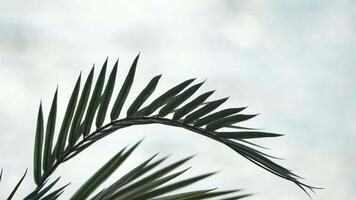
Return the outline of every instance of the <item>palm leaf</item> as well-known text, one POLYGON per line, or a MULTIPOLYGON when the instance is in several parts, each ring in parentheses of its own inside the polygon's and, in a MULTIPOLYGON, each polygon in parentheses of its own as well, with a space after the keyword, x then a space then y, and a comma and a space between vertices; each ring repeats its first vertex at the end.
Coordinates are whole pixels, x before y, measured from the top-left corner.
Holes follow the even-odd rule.
POLYGON ((191 83, 196 79, 190 79, 188 80, 183 82, 172 88, 160 96, 156 99, 150 104, 146 107, 141 110, 144 116, 150 115, 160 107, 166 103, 169 99, 173 97, 177 94, 183 90, 191 83))
POLYGON ((34 148, 34 179, 36 184, 40 184, 42 173, 42 154, 44 131, 44 124, 42 108, 42 102, 39 107, 37 122, 36 132, 34 148))
MULTIPOLYGON (((127 117, 119 118, 123 106, 131 89, 136 71, 139 54, 134 60, 111 110, 110 116, 112 121, 106 124, 103 124, 113 90, 116 78, 117 62, 110 75, 103 93, 107 63, 106 59, 96 82, 94 90, 90 99, 88 100, 93 77, 93 69, 89 74, 78 103, 75 109, 74 119, 64 127, 70 127, 68 147, 63 136, 59 146, 60 151, 64 149, 62 156, 56 159, 51 153, 55 122, 55 116, 57 96, 56 92, 47 123, 47 127, 45 136, 44 155, 42 161, 44 168, 44 173, 39 182, 37 179, 37 184, 40 185, 51 175, 60 164, 74 157, 97 141, 120 129, 136 125, 151 124, 157 123, 186 129, 214 140, 225 145, 252 162, 258 166, 276 175, 292 182, 296 184, 304 190, 306 188, 313 190, 314 188, 299 181, 299 177, 288 170, 269 159, 270 156, 249 146, 254 144, 256 148, 259 145, 246 141, 249 139, 280 136, 280 134, 261 132, 252 128, 237 126, 235 124, 249 120, 256 115, 242 114, 238 114, 247 107, 228 108, 217 110, 229 98, 224 98, 212 101, 207 99, 215 92, 213 91, 205 92, 192 99, 191 98, 197 91, 203 83, 199 83, 192 86, 188 87, 195 79, 191 79, 184 81, 168 90, 156 98, 146 106, 141 107, 153 94, 158 84, 161 75, 154 77, 130 105, 127 111, 127 117), (97 111, 96 123, 97 129, 91 133, 91 127, 97 111), (218 131, 223 128, 241 129, 244 131, 218 131), (79 140, 81 134, 85 137, 79 140), (171 117, 166 117, 170 114, 174 115, 171 117), (83 120, 84 112, 86 112, 83 120)), ((91 190, 99 186, 108 176, 102 176, 105 178, 100 179, 92 185, 88 183, 91 190)), ((77 194, 80 198, 82 192, 87 196, 91 194, 91 191, 82 188, 77 194)), ((124 191, 126 187, 132 192, 129 185, 115 192, 115 195, 119 195, 124 191)), ((142 184, 149 184, 149 182, 142 182, 142 180, 153 181, 145 178, 139 181, 142 184)), ((159 178, 165 180, 166 177, 159 176, 159 178)), ((149 190, 155 189, 150 185, 149 190)), ((121 181, 115 185, 122 185, 121 181)), ((160 180, 154 177, 155 182, 160 180)), ((73 106, 71 106, 71 112, 73 112, 73 106)), ((78 90, 76 85, 74 91, 78 90)), ((107 171, 107 175, 112 174, 107 171)))
POLYGON ((66 184, 68 185, 63 186, 60 188, 52 192, 41 199, 42 200, 53 200, 58 199, 58 198, 64 191, 64 189, 70 184, 66 184))
POLYGON ((201 194, 198 195, 193 197, 187 198, 185 200, 203 199, 206 199, 214 197, 218 197, 234 193, 242 191, 240 190, 234 190, 218 191, 214 192, 214 190, 211 192, 209 192, 201 194))
POLYGON ((93 67, 90 72, 88 76, 82 91, 81 96, 79 100, 78 105, 76 109, 76 112, 73 119, 69 136, 69 146, 72 147, 80 137, 80 130, 79 132, 81 122, 87 105, 90 93, 92 83, 93 79, 94 71, 94 67, 93 67))
POLYGON ((207 104, 201 108, 193 112, 186 116, 184 120, 183 119, 183 123, 188 124, 211 112, 224 103, 228 98, 225 98, 217 100, 211 102, 207 104))
MULTIPOLYGON (((48 191, 50 191, 59 180, 61 178, 57 178, 56 180, 51 183, 46 187, 42 189, 42 187, 39 187, 37 191, 31 195, 30 195, 26 198, 24 199, 38 200, 44 196, 48 191)), ((45 185, 44 183, 43 186, 45 185)))
POLYGON ((49 199, 55 199, 60 196, 60 194, 65 190, 63 189, 69 185, 69 184, 66 185, 48 194, 47 194, 55 185, 59 180, 61 178, 59 177, 45 187, 46 183, 47 183, 46 181, 42 184, 38 186, 35 190, 24 198, 24 200, 42 200, 46 198, 49 199))
MULTIPOLYGON (((154 195, 157 191, 153 189, 163 185, 167 182, 177 177, 187 170, 180 171, 171 175, 165 176, 167 174, 190 159, 191 157, 186 158, 174 163, 155 172, 150 175, 143 177, 150 170, 157 167, 165 158, 159 160, 150 164, 149 164, 157 154, 156 154, 130 171, 107 188, 102 190, 91 198, 94 200, 127 199, 148 199, 144 197, 138 196, 138 194, 142 194, 154 197, 158 195, 154 195), (142 179, 136 182, 133 181, 138 178, 142 179)), ((116 169, 127 157, 123 158, 125 154, 129 155, 137 146, 139 143, 123 154, 124 150, 121 151, 108 162, 91 177, 71 199, 86 199, 94 189, 89 185, 95 185, 96 189, 107 177, 107 172, 111 173, 112 169, 116 169), (120 164, 113 164, 113 160, 117 161, 121 160, 120 164), (84 194, 85 193, 88 195, 82 196, 78 193, 84 194), (85 188, 88 192, 83 191, 83 188, 85 188)), ((187 180, 179 182, 173 185, 168 185, 160 188, 159 190, 172 191, 179 189, 194 182, 196 182, 210 175, 212 174, 197 177, 187 180)))
POLYGON ((214 174, 215 174, 215 172, 213 173, 209 173, 197 176, 187 179, 171 184, 164 186, 161 187, 145 193, 145 194, 138 195, 134 198, 132 198, 136 200, 143 199, 148 199, 156 197, 167 193, 172 191, 177 190, 192 184, 208 177, 214 174))
POLYGON ((206 130, 212 131, 216 130, 220 128, 226 127, 230 125, 244 121, 245 121, 252 118, 256 116, 257 115, 250 115, 239 114, 231 116, 216 120, 212 122, 207 125, 206 130))
POLYGON ((138 110, 142 105, 151 95, 154 91, 161 77, 161 75, 157 75, 159 76, 154 77, 142 91, 133 102, 129 108, 127 112, 127 117, 132 117, 138 110))
POLYGON ((236 200, 251 196, 253 194, 245 194, 243 195, 239 195, 231 197, 229 197, 221 199, 222 200, 236 200))
POLYGON ((191 192, 187 192, 171 195, 155 198, 152 200, 185 200, 190 198, 194 198, 196 199, 200 197, 201 195, 206 194, 215 189, 209 189, 207 190, 200 190, 191 192))
POLYGON ((53 140, 55 128, 56 118, 57 107, 57 103, 58 87, 57 88, 52 103, 52 104, 48 118, 47 123, 45 138, 44 150, 43 161, 43 170, 46 172, 51 166, 51 159, 53 140))
POLYGON ((71 199, 75 200, 76 199, 84 199, 88 197, 95 189, 111 175, 126 159, 136 148, 140 143, 141 141, 135 144, 135 145, 125 152, 124 151, 125 149, 122 150, 110 160, 100 169, 73 195, 71 199))
POLYGON ((8 197, 7 200, 11 200, 17 191, 19 187, 24 179, 27 173, 27 168, 24 174, 18 182, 8 197))
POLYGON ((170 113, 182 103, 194 94, 201 86, 204 82, 203 82, 192 86, 180 94, 176 96, 162 108, 159 112, 158 116, 163 117, 170 113))
POLYGON ((147 199, 172 199, 177 200, 190 198, 197 195, 203 195, 201 199, 206 198, 221 196, 241 191, 239 190, 221 191, 213 192, 211 189, 199 191, 195 191, 186 193, 179 193, 164 197, 159 197, 169 192, 174 192, 210 176, 215 173, 209 173, 176 182, 171 184, 166 184, 170 181, 173 180, 189 169, 185 169, 177 172, 172 172, 177 168, 192 158, 192 157, 185 158, 159 169, 148 175, 145 174, 152 169, 157 168, 158 166, 165 158, 159 160, 154 162, 152 161, 157 154, 156 154, 133 169, 108 187, 103 189, 91 198, 93 200, 121 200, 128 199, 132 200, 147 199), (139 181, 135 181, 138 177, 139 181))
POLYGON ((281 134, 271 133, 267 132, 251 131, 242 131, 238 132, 218 132, 217 136, 221 138, 232 139, 240 139, 238 140, 245 139, 259 138, 266 137, 275 137, 284 136, 281 134))
POLYGON ((106 87, 102 96, 101 103, 98 112, 96 120, 96 125, 98 128, 101 127, 105 119, 106 114, 109 103, 113 92, 116 77, 118 62, 118 60, 117 60, 113 68, 108 80, 106 87))
POLYGON ((173 120, 177 121, 178 120, 182 117, 186 115, 204 103, 204 101, 216 91, 209 91, 211 92, 207 92, 197 97, 193 100, 185 105, 181 108, 179 109, 174 113, 173 120))
POLYGON ((136 69, 137 64, 140 54, 138 54, 135 59, 124 82, 120 91, 117 97, 111 113, 111 120, 114 120, 118 118, 121 112, 122 108, 130 90, 133 83, 136 69))
POLYGON ((130 185, 120 190, 115 193, 115 196, 121 196, 130 192, 131 191, 133 191, 141 186, 146 185, 151 182, 155 180, 157 180, 161 178, 172 171, 186 162, 192 158, 193 157, 190 157, 183 159, 173 163, 165 167, 160 169, 153 173, 130 185))
POLYGON ((80 89, 81 73, 77 81, 72 93, 69 101, 68 104, 59 134, 56 146, 57 146, 56 157, 59 158, 62 154, 64 150, 66 143, 68 132, 74 113, 77 101, 78 95, 80 89))
POLYGON ((89 133, 91 128, 95 113, 100 103, 101 94, 103 87, 105 79, 106 70, 107 66, 107 58, 103 66, 99 75, 94 89, 91 98, 90 102, 87 109, 85 119, 83 123, 83 133, 82 131, 83 136, 87 136, 89 133))
POLYGON ((239 108, 230 108, 226 109, 210 114, 207 116, 200 119, 195 122, 194 123, 195 126, 203 126, 212 122, 216 120, 217 119, 221 119, 226 117, 240 112, 247 108, 246 107, 243 107, 239 108))
POLYGON ((94 197, 93 199, 102 199, 108 197, 113 194, 113 193, 129 183, 133 181, 140 176, 144 174, 144 173, 139 174, 146 166, 157 154, 147 160, 142 163, 138 166, 132 170, 130 171, 122 177, 112 184, 108 188, 103 190, 94 197))

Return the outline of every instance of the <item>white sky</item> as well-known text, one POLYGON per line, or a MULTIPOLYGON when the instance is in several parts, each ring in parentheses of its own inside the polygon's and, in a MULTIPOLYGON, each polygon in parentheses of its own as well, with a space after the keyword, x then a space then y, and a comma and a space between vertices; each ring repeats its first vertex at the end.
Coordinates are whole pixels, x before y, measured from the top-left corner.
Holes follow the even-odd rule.
MULTIPOLYGON (((36 113, 40 99, 44 101, 44 110, 47 115, 54 89, 59 83, 59 114, 63 111, 77 76, 82 69, 86 76, 94 61, 100 66, 107 55, 112 66, 116 58, 120 56, 119 83, 123 81, 130 64, 138 52, 142 52, 130 101, 154 75, 163 74, 157 94, 188 78, 196 77, 200 80, 208 79, 201 91, 216 89, 215 99, 230 95, 228 106, 249 106, 248 113, 262 113, 256 119, 249 121, 247 125, 287 134, 281 138, 257 141, 273 149, 266 152, 288 159, 280 162, 306 178, 306 183, 327 188, 314 194, 312 199, 353 199, 356 194, 356 150, 355 146, 356 92, 356 58, 354 54, 356 47, 356 2, 351 0, 327 1, 258 1, 216 0, 194 1, 103 1, 99 2, 78 0, 70 3, 62 1, 52 4, 39 0, 15 1, 0 0, 0 131, 0 168, 4 168, 5 172, 0 188, 0 198, 4 198, 22 174, 26 167, 30 168, 30 173, 18 194, 25 194, 33 188, 32 177, 32 155, 36 113)), ((171 160, 197 153, 197 157, 187 165, 193 165, 192 173, 222 170, 218 175, 200 183, 195 187, 243 188, 258 195, 249 199, 291 200, 308 199, 304 193, 294 185, 274 176, 252 164, 222 145, 180 129, 154 126, 142 126, 123 130, 103 140, 74 160, 60 168, 56 175, 63 175, 62 184, 72 182, 65 195, 69 194, 104 162, 121 148, 146 136, 145 141, 123 169, 113 176, 114 180, 128 167, 157 152, 163 155, 173 154, 171 160)))

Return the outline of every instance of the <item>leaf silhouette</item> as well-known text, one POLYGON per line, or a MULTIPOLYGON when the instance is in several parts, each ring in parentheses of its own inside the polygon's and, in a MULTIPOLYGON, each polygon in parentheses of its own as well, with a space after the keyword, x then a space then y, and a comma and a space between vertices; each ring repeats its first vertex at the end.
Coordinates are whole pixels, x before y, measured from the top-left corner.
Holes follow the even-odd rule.
MULTIPOLYGON (((105 124, 105 121, 114 90, 118 65, 116 60, 105 87, 105 82, 108 59, 104 62, 96 82, 93 82, 94 70, 93 66, 86 80, 79 99, 81 76, 79 76, 68 104, 61 128, 58 135, 57 142, 53 150, 57 105, 58 88, 56 91, 48 117, 47 124, 43 123, 42 104, 38 114, 34 156, 34 175, 37 189, 42 187, 53 173, 60 165, 76 156, 96 142, 118 130, 136 125, 157 124, 181 128, 209 138, 226 146, 258 166, 282 178, 292 182, 308 193, 307 189, 312 191, 319 188, 310 186, 300 181, 300 177, 273 161, 273 157, 257 149, 259 145, 249 141, 249 139, 278 137, 283 135, 277 133, 263 132, 252 128, 235 125, 241 122, 247 121, 257 115, 251 114, 240 114, 248 107, 238 107, 219 109, 229 98, 222 98, 215 100, 209 99, 215 90, 202 93, 193 98, 205 81, 188 86, 196 79, 188 79, 169 89, 163 93, 154 97, 155 90, 162 75, 155 76, 134 99, 132 103, 127 101, 135 77, 137 65, 140 54, 138 54, 133 62, 116 98, 111 109, 110 115, 111 121, 105 124), (125 118, 120 116, 125 102, 129 105, 125 118), (94 118, 96 127, 93 132, 92 129, 94 118), (143 106, 150 98, 154 99, 145 106, 143 106), (91 86, 95 85, 90 98, 91 86), (42 130, 46 124, 46 131, 42 130)), ((218 192, 212 189, 193 191, 186 193, 168 194, 164 197, 165 192, 170 192, 206 177, 211 174, 204 175, 167 185, 166 183, 176 178, 186 170, 180 171, 173 174, 167 174, 189 159, 177 162, 149 175, 145 173, 156 168, 164 159, 152 163, 153 157, 143 162, 108 187, 103 189, 98 194, 92 194, 125 160, 138 144, 128 150, 123 149, 101 168, 73 195, 72 199, 83 199, 91 197, 93 199, 143 199, 147 198, 156 199, 201 199, 219 196, 230 192, 218 192)), ((62 189, 56 192, 46 196, 46 198, 58 198, 63 191, 62 189)), ((247 195, 238 195, 224 199, 237 199, 249 196, 247 195)))

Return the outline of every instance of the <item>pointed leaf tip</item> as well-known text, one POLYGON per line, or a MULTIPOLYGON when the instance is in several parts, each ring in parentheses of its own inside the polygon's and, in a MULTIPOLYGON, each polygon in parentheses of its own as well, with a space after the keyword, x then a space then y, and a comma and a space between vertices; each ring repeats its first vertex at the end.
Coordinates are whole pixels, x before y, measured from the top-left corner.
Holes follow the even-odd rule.
POLYGON ((24 175, 23 175, 14 188, 7 199, 7 200, 11 200, 17 191, 19 187, 23 181, 27 173, 28 169, 26 168, 24 175))
POLYGON ((137 112, 142 105, 152 94, 155 90, 158 83, 162 75, 158 75, 156 76, 150 80, 150 81, 147 85, 141 92, 133 102, 130 106, 127 112, 127 117, 131 117, 137 114, 137 112))
POLYGON ((57 88, 54 96, 52 102, 52 104, 49 115, 48 116, 47 124, 46 128, 44 149, 43 158, 43 166, 44 172, 48 172, 47 171, 52 163, 52 158, 51 160, 52 152, 53 139, 54 135, 56 122, 57 108, 57 104, 58 88, 57 88))
POLYGON ((62 155, 63 151, 64 151, 67 139, 68 133, 72 120, 75 110, 77 103, 78 96, 80 88, 81 78, 81 74, 78 78, 68 102, 65 114, 63 120, 58 137, 57 143, 56 146, 56 156, 58 160, 62 155))
POLYGON ((141 110, 143 116, 147 116, 152 114, 154 112, 159 108, 167 103, 168 103, 169 100, 182 91, 191 83, 196 79, 190 79, 181 83, 170 89, 166 92, 153 101, 153 102, 141 110))
POLYGON ((124 152, 126 148, 123 149, 119 152, 107 162, 91 177, 83 184, 71 198, 72 200, 81 199, 85 199, 98 187, 126 160, 141 142, 142 141, 139 141, 133 146, 125 152, 124 152))
POLYGON ((208 103, 204 106, 188 115, 187 116, 183 121, 185 123, 189 123, 193 122, 201 117, 202 117, 209 113, 213 111, 225 102, 228 98, 228 97, 220 99, 208 103))
POLYGON ((34 153, 34 161, 33 159, 34 165, 34 169, 33 167, 34 173, 34 177, 36 184, 40 184, 40 180, 42 175, 42 152, 43 148, 44 130, 44 123, 42 107, 42 102, 40 102, 40 103, 37 120, 36 132, 35 136, 34 153))
POLYGON ((111 74, 110 72, 109 78, 107 83, 100 101, 100 107, 99 107, 96 119, 96 127, 99 128, 101 127, 105 119, 107 111, 112 95, 115 84, 117 72, 118 62, 116 62, 113 68, 111 74))
POLYGON ((94 74, 94 68, 92 68, 86 80, 83 88, 81 94, 72 123, 71 128, 69 135, 69 146, 73 146, 75 142, 79 139, 80 135, 79 127, 83 117, 88 101, 92 85, 93 78, 94 74))
POLYGON ((131 89, 134 79, 139 56, 137 56, 133 62, 128 73, 124 82, 116 99, 110 115, 112 121, 117 119, 119 116, 121 112, 123 106, 131 89))
POLYGON ((181 104, 186 100, 192 96, 202 85, 205 82, 201 82, 201 83, 196 84, 187 89, 174 97, 160 110, 158 115, 161 117, 163 117, 169 114, 170 113, 181 104))
POLYGON ((99 106, 103 88, 104 86, 106 71, 107 66, 107 62, 106 61, 103 65, 103 66, 98 77, 89 103, 84 121, 83 130, 83 136, 86 137, 90 132, 91 128, 94 118, 96 112, 99 106))
POLYGON ((211 91, 204 93, 197 97, 193 100, 185 105, 181 108, 179 109, 174 113, 173 120, 178 120, 182 118, 184 116, 188 114, 192 111, 198 107, 203 104, 204 101, 212 95, 215 91, 211 91))

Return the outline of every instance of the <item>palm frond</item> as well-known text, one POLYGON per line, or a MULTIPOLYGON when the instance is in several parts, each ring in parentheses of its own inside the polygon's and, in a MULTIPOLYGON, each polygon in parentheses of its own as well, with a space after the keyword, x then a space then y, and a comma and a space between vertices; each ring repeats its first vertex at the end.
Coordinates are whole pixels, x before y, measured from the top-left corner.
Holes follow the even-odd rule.
POLYGON ((151 157, 134 168, 109 186, 104 188, 94 195, 91 195, 105 180, 109 175, 119 168, 140 142, 125 152, 126 147, 123 149, 105 164, 87 181, 80 188, 70 199, 115 200, 124 200, 128 199, 132 200, 153 199, 175 199, 173 200, 185 199, 200 196, 194 199, 202 199, 227 195, 239 192, 241 190, 233 190, 216 192, 211 189, 180 193, 172 195, 164 196, 165 194, 175 192, 187 186, 202 180, 214 174, 215 173, 208 173, 175 182, 175 183, 167 184, 171 181, 175 179, 188 170, 189 168, 176 172, 173 171, 182 165, 193 157, 190 157, 182 159, 164 167, 158 168, 159 164, 163 162, 167 158, 163 158, 156 161, 153 161, 157 154, 151 157), (151 170, 155 170, 154 172, 150 173, 151 170))
MULTIPOLYGON (((105 81, 108 59, 104 63, 96 82, 93 83, 94 66, 90 72, 83 88, 78 102, 80 83, 80 75, 73 91, 72 96, 69 101, 66 114, 63 121, 57 138, 54 137, 57 103, 58 88, 55 94, 48 118, 46 131, 43 137, 42 133, 44 124, 42 117, 42 106, 40 106, 36 136, 34 170, 35 178, 37 185, 43 184, 60 164, 74 157, 97 141, 109 135, 117 130, 135 125, 154 124, 160 124, 183 128, 204 136, 223 144, 260 167, 282 178, 292 182, 303 189, 316 189, 299 181, 300 177, 271 160, 269 155, 255 149, 259 145, 246 141, 250 139, 282 136, 279 134, 259 131, 252 128, 237 126, 240 122, 247 121, 257 115, 251 114, 240 114, 246 107, 229 108, 215 111, 229 99, 223 98, 215 100, 207 100, 215 91, 209 91, 192 98, 204 83, 202 82, 188 87, 196 79, 188 79, 173 87, 150 102, 148 102, 159 82, 161 75, 154 77, 144 88, 131 104, 126 101, 134 81, 139 55, 137 55, 115 100, 113 107, 109 111, 108 106, 112 96, 115 83, 118 61, 115 64, 105 86, 105 81), (127 116, 119 118, 125 103, 128 105, 127 116), (110 123, 104 124, 107 112, 110 112, 110 123), (96 85, 89 98, 92 84, 96 85), (91 130, 95 119, 96 130, 91 130), (57 140, 55 148, 51 145, 57 140)), ((101 182, 89 186, 95 189, 101 182)), ((89 195, 86 190, 85 195, 89 195)))
POLYGON ((125 152, 126 148, 123 149, 117 154, 108 162, 100 169, 83 185, 81 187, 73 196, 71 199, 75 200, 76 199, 85 199, 103 182, 121 165, 136 148, 139 144, 140 142, 136 144, 131 148, 125 152))
POLYGON ((64 192, 64 189, 70 184, 66 184, 68 185, 63 186, 60 188, 54 191, 42 198, 40 199, 43 200, 54 200, 58 199, 60 195, 64 192))
POLYGON ((24 200, 42 200, 47 199, 54 200, 58 198, 69 184, 66 185, 51 192, 50 191, 56 184, 59 181, 60 177, 59 177, 56 179, 51 183, 46 186, 47 181, 40 185, 31 193, 24 198, 24 200))

